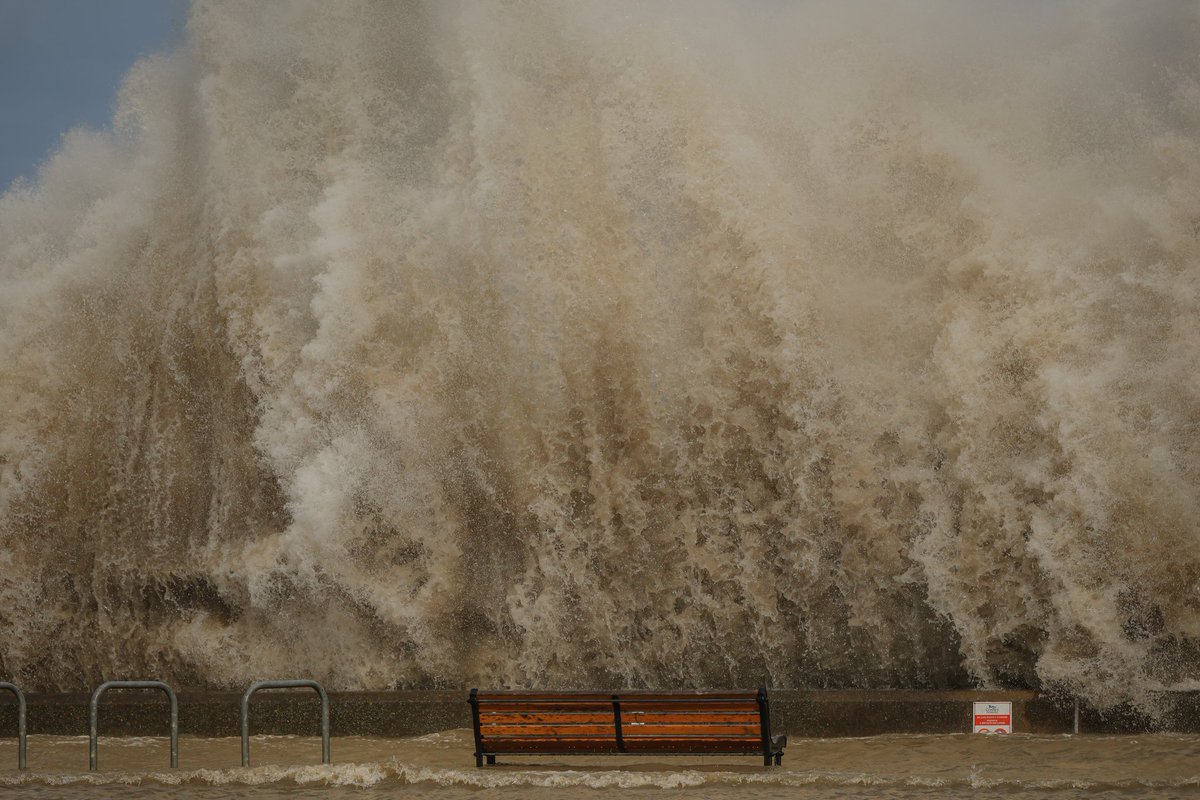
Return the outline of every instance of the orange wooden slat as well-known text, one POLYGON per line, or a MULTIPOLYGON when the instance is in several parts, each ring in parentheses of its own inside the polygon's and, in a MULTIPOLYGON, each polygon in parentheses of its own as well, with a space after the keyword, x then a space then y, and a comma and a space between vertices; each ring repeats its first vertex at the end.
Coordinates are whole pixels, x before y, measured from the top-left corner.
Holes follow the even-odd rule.
POLYGON ((658 711, 631 711, 621 708, 622 719, 636 722, 649 723, 693 723, 697 724, 710 723, 759 724, 760 717, 757 711, 751 713, 732 711, 702 712, 658 711))
POLYGON ((571 738, 588 735, 601 735, 611 738, 615 736, 615 728, 611 721, 606 724, 562 725, 495 725, 481 728, 481 735, 485 738, 502 738, 510 736, 537 735, 549 737, 571 738))
POLYGON ((564 703, 610 701, 612 697, 612 693, 488 693, 478 692, 475 699, 480 703, 493 702, 557 702, 564 703))
POLYGON ((690 752, 748 754, 761 752, 761 740, 732 738, 714 739, 690 738, 686 739, 668 739, 624 740, 625 753, 682 752, 690 752))
POLYGON ((620 698, 632 701, 665 702, 678 702, 683 703, 716 701, 727 702, 731 701, 757 703, 757 694, 744 692, 699 692, 695 693, 647 692, 637 692, 621 693, 616 693, 620 698))
POLYGON ((620 753, 615 739, 562 739, 552 738, 550 739, 501 739, 489 740, 483 743, 483 752, 488 753, 550 753, 580 751, 586 751, 602 753, 620 753))
MULTIPOLYGON (((630 754, 661 752, 731 753, 737 754, 761 752, 761 741, 754 739, 722 738, 692 738, 688 739, 657 739, 628 741, 624 742, 625 752, 630 754)), ((570 752, 621 753, 614 739, 562 739, 554 738, 544 739, 531 738, 527 739, 504 739, 488 740, 483 743, 483 753, 549 753, 570 752)))
POLYGON ((761 727, 756 725, 628 725, 622 724, 622 734, 625 738, 657 736, 669 738, 674 735, 699 735, 719 737, 761 736, 761 727))
POLYGON ((553 703, 499 703, 479 704, 478 709, 481 714, 488 713, 578 713, 612 711, 612 705, 611 701, 569 704, 553 703))
POLYGON ((482 726, 497 725, 544 724, 561 724, 565 725, 580 724, 613 724, 614 716, 611 708, 603 712, 584 712, 568 714, 559 712, 543 713, 519 713, 513 712, 491 713, 480 713, 480 722, 482 726))

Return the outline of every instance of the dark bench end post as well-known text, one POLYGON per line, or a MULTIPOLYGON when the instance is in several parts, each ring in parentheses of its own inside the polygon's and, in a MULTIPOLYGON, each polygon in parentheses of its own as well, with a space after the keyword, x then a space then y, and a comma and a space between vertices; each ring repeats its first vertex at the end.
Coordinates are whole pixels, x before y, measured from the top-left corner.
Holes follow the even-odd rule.
POLYGON ((757 695, 757 699, 760 715, 760 724, 763 758, 764 756, 764 766, 771 766, 774 761, 774 757, 770 732, 770 725, 769 708, 766 687, 759 687, 757 695))
MULTIPOLYGON (((478 703, 478 692, 477 688, 471 688, 468 701, 472 710, 472 717, 475 746, 475 758, 477 767, 482 767, 484 755, 482 749, 480 718, 478 703)), ((488 756, 487 760, 488 764, 495 764, 495 756, 488 756)))

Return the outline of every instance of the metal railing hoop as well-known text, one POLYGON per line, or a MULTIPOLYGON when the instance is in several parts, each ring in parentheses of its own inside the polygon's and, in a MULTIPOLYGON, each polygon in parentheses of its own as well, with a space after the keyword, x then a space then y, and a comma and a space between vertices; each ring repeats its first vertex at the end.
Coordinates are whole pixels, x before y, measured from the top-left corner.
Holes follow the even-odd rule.
POLYGON ((89 769, 94 772, 97 768, 98 756, 98 707, 101 694, 110 689, 157 689, 167 693, 170 705, 170 767, 178 768, 178 701, 175 693, 169 685, 160 681, 145 680, 127 681, 116 680, 103 682, 93 693, 89 705, 90 730, 89 737, 89 769))
POLYGON ((265 680, 252 682, 242 696, 240 712, 241 751, 243 767, 249 767, 249 701, 256 691, 267 689, 310 688, 315 690, 320 698, 321 712, 322 764, 330 763, 329 705, 328 696, 322 685, 314 680, 298 679, 296 680, 265 680))
POLYGON ((7 682, 0 682, 0 690, 8 690, 15 695, 18 707, 18 770, 26 770, 27 718, 27 705, 23 691, 15 684, 7 682))

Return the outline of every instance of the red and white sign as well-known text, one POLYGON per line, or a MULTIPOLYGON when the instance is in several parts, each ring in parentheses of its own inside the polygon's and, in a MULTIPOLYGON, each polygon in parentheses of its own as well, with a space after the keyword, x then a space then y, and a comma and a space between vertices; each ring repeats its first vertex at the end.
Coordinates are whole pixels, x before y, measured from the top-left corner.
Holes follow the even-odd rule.
POLYGON ((973 707, 973 733, 992 733, 1007 734, 1012 733, 1012 702, 1005 702, 990 701, 986 702, 974 702, 973 707))

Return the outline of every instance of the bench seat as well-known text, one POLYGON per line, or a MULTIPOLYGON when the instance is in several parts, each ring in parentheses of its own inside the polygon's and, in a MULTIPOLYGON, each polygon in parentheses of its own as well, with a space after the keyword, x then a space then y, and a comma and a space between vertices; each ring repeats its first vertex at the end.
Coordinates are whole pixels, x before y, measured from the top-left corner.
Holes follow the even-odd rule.
POLYGON ((781 764, 785 736, 771 736, 767 690, 732 692, 681 692, 559 693, 470 690, 469 700, 472 710, 477 766, 495 763, 496 756, 542 754, 569 755, 671 754, 688 755, 754 755, 763 757, 765 765, 781 764))

